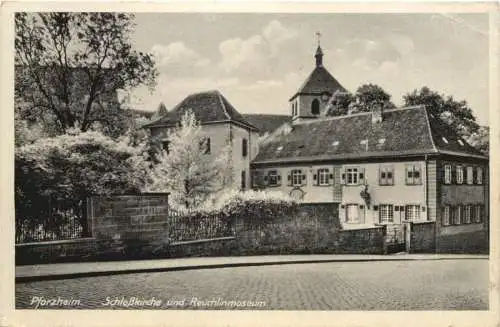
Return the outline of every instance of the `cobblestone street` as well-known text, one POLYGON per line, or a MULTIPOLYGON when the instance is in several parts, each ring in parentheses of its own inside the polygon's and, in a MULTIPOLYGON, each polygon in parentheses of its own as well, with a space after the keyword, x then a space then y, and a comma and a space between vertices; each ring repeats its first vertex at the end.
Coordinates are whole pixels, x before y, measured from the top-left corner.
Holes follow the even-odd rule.
POLYGON ((37 308, 70 309, 85 308, 106 309, 206 309, 323 310, 488 310, 488 260, 468 260, 464 260, 346 262, 210 269, 131 274, 23 283, 16 284, 16 308, 37 308), (129 300, 134 297, 142 302, 135 301, 130 307, 122 299, 129 300))

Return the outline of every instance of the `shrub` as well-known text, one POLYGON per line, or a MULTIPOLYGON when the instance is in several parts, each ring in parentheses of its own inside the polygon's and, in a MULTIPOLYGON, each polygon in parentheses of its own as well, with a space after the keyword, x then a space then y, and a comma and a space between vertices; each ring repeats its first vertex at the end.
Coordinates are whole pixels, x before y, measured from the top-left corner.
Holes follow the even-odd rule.
POLYGON ((81 133, 75 132, 51 138, 42 138, 31 144, 16 148, 15 159, 15 183, 16 221, 19 228, 36 228, 39 224, 46 223, 49 218, 56 231, 60 232, 62 224, 67 222, 68 217, 59 215, 60 212, 72 212, 74 217, 81 217, 83 200, 90 195, 101 195, 131 193, 140 192, 144 179, 144 168, 141 164, 139 149, 129 146, 124 142, 118 142, 97 132, 89 132, 81 133))
POLYGON ((261 221, 262 223, 270 221, 275 217, 282 216, 297 209, 298 205, 291 197, 281 192, 271 191, 254 191, 252 190, 243 192, 234 190, 230 190, 221 194, 219 194, 205 202, 204 206, 199 209, 206 212, 220 212, 226 216, 233 217, 237 216, 245 219, 245 222, 251 222, 255 223, 261 221))

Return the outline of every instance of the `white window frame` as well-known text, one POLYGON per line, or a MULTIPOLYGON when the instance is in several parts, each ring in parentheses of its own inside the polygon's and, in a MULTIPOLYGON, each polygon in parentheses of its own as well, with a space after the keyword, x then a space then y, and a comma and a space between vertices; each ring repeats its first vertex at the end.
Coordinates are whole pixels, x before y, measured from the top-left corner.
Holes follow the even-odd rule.
POLYGON ((471 216, 472 218, 472 206, 469 204, 467 204, 463 206, 463 222, 464 224, 468 224, 472 223, 471 216))
POLYGON ((463 184, 464 182, 464 167, 461 165, 457 165, 456 168, 456 183, 459 184, 463 184))
POLYGON ((330 185, 330 170, 327 168, 321 168, 317 170, 318 185, 323 186, 330 185))
POLYGON ((467 184, 470 185, 474 184, 474 167, 470 166, 468 166, 466 167, 467 171, 467 184))
POLYGON ((410 221, 420 221, 422 216, 421 213, 421 207, 420 205, 410 204, 409 205, 405 205, 405 220, 410 221))
POLYGON ((451 225, 451 209, 450 205, 444 205, 443 210, 442 218, 443 220, 443 224, 444 226, 448 226, 451 225))
POLYGON ((475 218, 474 223, 482 223, 483 219, 482 215, 481 217, 482 209, 482 204, 476 204, 473 210, 475 210, 475 218))
POLYGON ((278 183, 278 179, 279 173, 278 175, 278 170, 274 169, 273 170, 269 170, 268 173, 267 179, 269 187, 270 186, 276 186, 280 183, 278 183))
POLYGON ((394 206, 391 204, 379 204, 378 208, 379 212, 379 223, 382 224, 390 224, 394 223, 394 206), (384 214, 384 217, 386 214, 387 218, 383 217, 384 214))
POLYGON ((294 186, 301 186, 302 184, 302 179, 303 173, 302 175, 302 170, 298 169, 295 169, 291 171, 291 185, 294 186))
POLYGON ((345 184, 348 185, 359 185, 359 175, 360 169, 357 167, 347 167, 345 170, 345 184), (349 177, 351 177, 351 181, 349 183, 349 177))
POLYGON ((379 168, 379 185, 387 186, 394 185, 394 167, 391 165, 381 165, 379 168), (388 177, 389 172, 391 174, 391 178, 388 177), (381 177, 384 173, 385 177, 381 177))
POLYGON ((447 163, 444 167, 444 184, 446 184, 448 185, 452 183, 452 166, 448 164, 447 163))
POLYGON ((477 180, 477 184, 482 185, 483 183, 483 168, 481 167, 477 167, 477 171, 476 175, 477 180))
POLYGON ((345 222, 351 224, 358 224, 361 222, 360 218, 359 205, 357 204, 346 204, 345 207, 345 222), (351 207, 355 213, 356 217, 356 219, 354 220, 350 219, 349 210, 351 207))

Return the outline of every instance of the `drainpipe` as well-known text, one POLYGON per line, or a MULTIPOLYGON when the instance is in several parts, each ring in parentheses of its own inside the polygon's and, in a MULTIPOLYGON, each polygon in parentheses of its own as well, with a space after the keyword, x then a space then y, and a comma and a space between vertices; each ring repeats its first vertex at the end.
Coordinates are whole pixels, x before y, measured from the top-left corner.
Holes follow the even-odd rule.
POLYGON ((425 178, 426 176, 424 191, 425 203, 427 216, 427 220, 429 220, 429 206, 428 201, 428 186, 429 188, 428 181, 428 155, 426 154, 424 155, 424 159, 425 165, 424 163, 425 173, 425 178))
MULTIPOLYGON (((427 174, 428 172, 428 156, 426 153, 424 157, 425 162, 425 166, 426 172, 425 170, 426 177, 425 196, 427 209, 427 215, 429 221, 429 219, 428 190, 429 184, 428 186, 429 179, 427 174)), ((437 207, 436 209, 436 215, 434 223, 434 237, 435 249, 435 253, 437 253, 438 249, 438 226, 437 207)), ((437 162, 436 160, 436 182, 435 180, 436 186, 436 197, 438 197, 438 190, 439 174, 437 162)), ((436 205, 438 205, 437 200, 436 201, 436 205)))
POLYGON ((247 189, 250 188, 251 190, 252 178, 250 165, 251 157, 252 151, 251 153, 252 148, 251 137, 251 132, 249 128, 248 130, 248 139, 247 150, 248 168, 247 173, 245 177, 249 182, 248 184, 246 180, 245 183, 247 189))

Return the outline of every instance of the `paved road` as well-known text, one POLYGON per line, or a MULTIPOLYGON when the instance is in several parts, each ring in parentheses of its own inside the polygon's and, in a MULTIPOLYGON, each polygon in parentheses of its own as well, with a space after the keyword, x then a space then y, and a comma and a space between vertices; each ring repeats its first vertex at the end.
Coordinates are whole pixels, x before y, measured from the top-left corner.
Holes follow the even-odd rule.
POLYGON ((488 310, 488 260, 463 260, 371 262, 297 264, 291 265, 228 268, 130 274, 23 283, 16 284, 16 308, 29 308, 80 309, 92 308, 101 309, 207 309, 328 310, 488 310))

